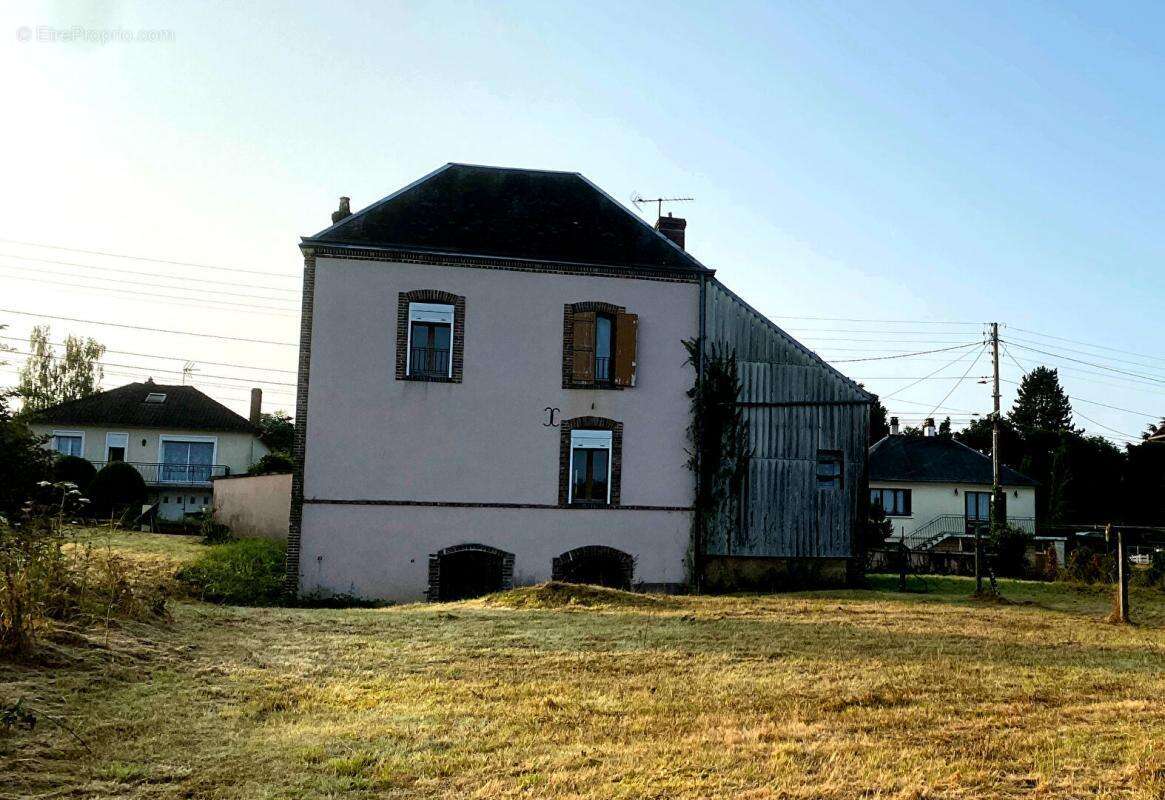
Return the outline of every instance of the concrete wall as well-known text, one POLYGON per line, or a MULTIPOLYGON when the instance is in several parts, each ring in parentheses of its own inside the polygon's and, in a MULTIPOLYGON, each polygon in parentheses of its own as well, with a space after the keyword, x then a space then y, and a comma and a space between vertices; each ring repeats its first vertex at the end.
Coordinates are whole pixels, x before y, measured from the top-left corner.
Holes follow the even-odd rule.
POLYGON ((547 407, 559 409, 556 419, 595 415, 623 422, 622 506, 691 507, 694 481, 686 465, 687 392, 694 378, 681 342, 697 335, 699 286, 687 283, 319 258, 316 267, 300 569, 302 591, 326 590, 403 600, 423 599, 428 554, 462 542, 488 544, 515 554, 515 573, 525 581, 549 578, 551 558, 577 546, 606 543, 638 557, 637 582, 682 582, 691 518, 687 511, 558 509, 560 429, 548 425, 547 407), (611 302, 639 315, 637 386, 623 391, 562 388, 563 305, 585 301, 611 302), (464 379, 462 383, 429 383, 395 380, 397 293, 421 289, 443 290, 465 297, 464 379), (441 508, 433 503, 519 504, 528 508, 441 508))
POLYGON ((241 537, 266 538, 285 541, 288 533, 291 490, 291 474, 278 474, 243 477, 219 478, 214 481, 213 504, 215 520, 229 527, 234 534, 241 537))
MULTIPOLYGON (((912 493, 912 514, 908 516, 889 516, 895 535, 910 535, 916 530, 940 515, 965 515, 965 496, 966 491, 979 492, 991 492, 991 486, 974 484, 889 482, 870 481, 870 489, 887 488, 910 489, 912 493)), ((1030 487, 1003 486, 1007 493, 1007 515, 1009 519, 1035 518, 1035 489, 1030 487)))

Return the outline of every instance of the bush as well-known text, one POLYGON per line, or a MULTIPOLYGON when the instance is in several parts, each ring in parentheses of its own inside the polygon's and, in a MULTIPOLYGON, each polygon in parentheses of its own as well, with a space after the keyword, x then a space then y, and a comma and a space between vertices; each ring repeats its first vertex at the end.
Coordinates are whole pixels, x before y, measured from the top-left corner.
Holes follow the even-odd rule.
POLYGON ((294 466, 294 461, 288 454, 281 452, 274 452, 264 455, 247 470, 247 475, 282 474, 292 473, 294 466))
POLYGON ((138 470, 126 462, 111 462, 98 472, 89 487, 89 495, 92 502, 93 513, 99 516, 122 515, 127 511, 137 512, 139 506, 145 502, 147 494, 145 483, 138 470))
POLYGON ((237 540, 227 525, 215 521, 212 509, 205 509, 197 514, 191 516, 199 520, 199 527, 203 543, 209 545, 224 544, 237 540))
POLYGON ((1132 574, 1135 581, 1140 585, 1156 588, 1165 589, 1165 550, 1159 550, 1152 553, 1148 568, 1144 570, 1134 570, 1132 574))
POLYGON ((8 393, 0 393, 0 515, 14 519, 35 491, 38 482, 50 479, 52 474, 52 453, 42 446, 44 439, 36 435, 21 421, 14 418, 8 407, 8 393))
POLYGON ((1006 525, 999 525, 992 531, 990 545, 995 555, 995 571, 999 576, 1023 578, 1026 574, 1028 567, 1026 554, 1029 544, 1033 542, 1033 536, 1022 529, 1006 525))
POLYGON ((1066 559, 1064 568, 1061 572, 1061 579, 1090 584, 1099 582, 1108 583, 1116 582, 1116 559, 1110 554, 1097 552, 1085 545, 1081 545, 1072 550, 1066 559))
POLYGON ((58 482, 68 482, 74 484, 84 492, 89 488, 97 473, 96 469, 91 462, 81 457, 69 455, 61 455, 56 458, 53 464, 53 481, 58 482))
POLYGON ((177 578, 189 587, 193 593, 207 601, 234 605, 257 606, 277 605, 281 599, 285 560, 285 547, 283 543, 260 539, 245 539, 214 546, 196 561, 179 571, 177 578))

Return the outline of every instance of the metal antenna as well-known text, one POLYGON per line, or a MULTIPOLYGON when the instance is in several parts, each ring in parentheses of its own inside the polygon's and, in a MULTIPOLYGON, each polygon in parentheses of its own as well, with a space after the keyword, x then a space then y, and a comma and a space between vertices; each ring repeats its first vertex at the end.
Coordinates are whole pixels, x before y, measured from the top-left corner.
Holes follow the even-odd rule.
POLYGON ((193 372, 197 371, 195 364, 197 362, 188 361, 183 365, 182 372, 182 385, 186 385, 187 379, 191 377, 193 372))
POLYGON ((670 197, 644 198, 637 193, 632 194, 631 201, 640 212, 642 212, 641 206, 653 202, 657 203, 657 217, 662 217, 662 202, 681 202, 694 201, 693 197, 670 197))

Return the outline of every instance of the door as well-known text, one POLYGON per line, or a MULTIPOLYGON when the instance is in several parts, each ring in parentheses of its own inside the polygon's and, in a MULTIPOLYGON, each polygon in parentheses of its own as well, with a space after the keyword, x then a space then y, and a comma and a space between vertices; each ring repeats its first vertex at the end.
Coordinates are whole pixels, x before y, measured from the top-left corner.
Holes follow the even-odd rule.
POLYGON ((964 492, 965 504, 966 530, 967 534, 973 534, 977 528, 984 529, 989 525, 990 517, 990 502, 991 494, 987 492, 964 492))
POLYGON ((171 483, 206 483, 210 482, 215 446, 214 441, 171 440, 167 439, 162 441, 162 454, 161 481, 171 483))

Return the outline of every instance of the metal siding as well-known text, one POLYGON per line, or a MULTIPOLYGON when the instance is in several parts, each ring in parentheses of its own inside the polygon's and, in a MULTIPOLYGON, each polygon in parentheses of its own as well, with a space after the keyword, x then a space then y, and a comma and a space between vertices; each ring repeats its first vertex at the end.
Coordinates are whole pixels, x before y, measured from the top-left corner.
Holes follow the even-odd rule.
POLYGON ((865 487, 869 410, 867 394, 713 280, 708 287, 706 309, 709 343, 735 349, 742 383, 742 403, 779 404, 746 406, 743 413, 750 426, 752 454, 748 471, 747 507, 742 510, 743 525, 732 531, 729 525, 708 534, 707 551, 710 555, 789 557, 851 557, 852 537, 865 487), (840 492, 818 490, 816 480, 817 450, 840 450, 843 458, 843 486, 840 492))

